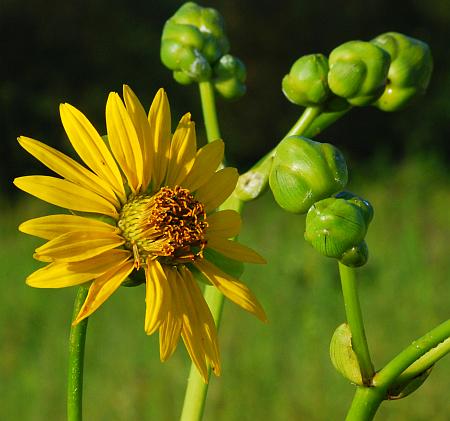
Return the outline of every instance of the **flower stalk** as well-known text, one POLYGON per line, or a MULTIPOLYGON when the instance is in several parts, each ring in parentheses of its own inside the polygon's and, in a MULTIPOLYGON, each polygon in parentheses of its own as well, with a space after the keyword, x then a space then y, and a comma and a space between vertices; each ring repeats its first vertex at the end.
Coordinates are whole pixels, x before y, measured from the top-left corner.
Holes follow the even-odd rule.
MULTIPOLYGON (((70 330, 69 343, 68 374, 67 397, 67 417, 68 421, 82 421, 82 405, 83 377, 84 357, 86 333, 88 322, 88 317, 76 325, 72 325, 70 330)), ((72 319, 75 320, 85 300, 89 290, 89 285, 81 285, 78 289, 74 304, 73 317, 72 319)))
POLYGON ((357 291, 357 283, 355 270, 339 262, 339 267, 345 310, 352 337, 352 346, 357 358, 360 367, 363 383, 369 385, 374 375, 374 370, 370 355, 366 338, 362 314, 357 291))

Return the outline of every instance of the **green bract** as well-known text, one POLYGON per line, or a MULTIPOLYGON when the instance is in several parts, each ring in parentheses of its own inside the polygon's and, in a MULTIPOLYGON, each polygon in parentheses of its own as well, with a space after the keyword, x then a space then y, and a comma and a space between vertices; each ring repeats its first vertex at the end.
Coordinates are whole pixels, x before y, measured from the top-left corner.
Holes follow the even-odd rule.
POLYGON ((246 69, 244 63, 234 56, 228 54, 221 57, 219 61, 215 65, 213 69, 214 76, 213 77, 213 84, 215 89, 223 98, 230 99, 236 99, 244 95, 246 88, 245 84, 246 74, 246 69))
POLYGON ((329 63, 330 69, 328 75, 328 83, 331 90, 336 95, 347 99, 350 104, 357 106, 362 106, 370 104, 376 100, 383 92, 386 82, 390 60, 389 55, 381 48, 368 42, 358 41, 350 41, 339 46, 332 51, 329 57, 329 63))
POLYGON ((161 46, 161 60, 169 69, 173 70, 174 77, 179 83, 186 84, 194 81, 199 82, 207 80, 211 77, 211 67, 220 57, 228 52, 229 44, 224 32, 224 26, 222 16, 213 8, 203 8, 192 2, 187 2, 166 22, 163 30, 161 46))
POLYGON ((368 249, 364 239, 369 224, 373 216, 373 208, 368 202, 350 193, 345 192, 334 197, 325 199, 318 202, 313 205, 308 212, 306 219, 305 239, 323 255, 339 259, 342 263, 348 266, 353 267, 361 266, 366 263, 368 256, 368 249))
POLYGON ((284 94, 291 102, 304 107, 319 105, 323 103, 328 97, 330 93, 327 80, 328 72, 328 60, 323 54, 313 54, 301 57, 292 66, 289 73, 282 79, 282 89, 284 94))
POLYGON ((345 160, 340 151, 331 144, 317 142, 301 136, 291 136, 281 141, 276 150, 269 178, 269 183, 276 201, 285 210, 296 213, 306 213, 313 203, 334 193, 345 186, 348 178, 345 160))
POLYGON ((433 67, 433 62, 429 46, 425 43, 419 40, 394 32, 391 32, 380 35, 371 42, 386 51, 389 55, 391 59, 388 75, 388 81, 384 92, 375 104, 379 108, 384 111, 395 111, 400 109, 407 105, 416 97, 424 94, 429 83, 433 67))

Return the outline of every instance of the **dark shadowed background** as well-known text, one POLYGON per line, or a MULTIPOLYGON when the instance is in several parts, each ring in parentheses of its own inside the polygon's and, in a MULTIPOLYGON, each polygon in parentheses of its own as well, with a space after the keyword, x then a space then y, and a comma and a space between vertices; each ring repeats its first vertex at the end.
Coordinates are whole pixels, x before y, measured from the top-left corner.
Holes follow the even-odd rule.
MULTIPOLYGON (((447 51, 450 38, 450 6, 447 0, 410 1, 371 0, 366 1, 252 1, 222 0, 201 4, 217 8, 224 16, 232 53, 245 61, 248 73, 246 97, 234 103, 219 101, 222 134, 227 143, 229 161, 243 171, 276 143, 298 118, 300 109, 285 99, 280 88, 282 78, 300 55, 316 52, 327 54, 336 46, 351 39, 369 40, 383 32, 394 30, 424 40, 431 46, 435 67, 428 93, 419 103, 402 112, 387 114, 374 108, 353 110, 351 119, 345 118, 322 135, 323 139, 342 148, 352 164, 367 163, 374 157, 389 161, 401 159, 408 153, 433 153, 442 157, 449 157, 450 73, 450 56, 447 51)), ((11 179, 19 174, 32 173, 41 167, 19 148, 15 138, 20 135, 27 135, 68 151, 68 146, 58 115, 58 103, 68 102, 81 109, 100 131, 104 130, 104 107, 109 90, 120 91, 122 83, 129 83, 147 107, 157 89, 162 86, 168 91, 175 121, 186 111, 191 111, 201 130, 200 107, 195 85, 184 87, 177 85, 159 59, 160 36, 164 22, 181 5, 181 1, 135 1, 99 0, 88 2, 61 2, 53 0, 2 0, 0 7, 1 62, 0 71, 0 173, 3 191, 12 191, 11 179)))

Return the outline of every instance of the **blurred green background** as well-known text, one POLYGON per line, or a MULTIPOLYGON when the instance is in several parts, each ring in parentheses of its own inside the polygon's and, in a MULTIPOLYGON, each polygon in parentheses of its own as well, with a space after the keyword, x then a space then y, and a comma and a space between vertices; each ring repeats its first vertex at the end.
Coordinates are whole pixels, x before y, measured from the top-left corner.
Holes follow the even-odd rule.
MULTIPOLYGON (((429 42, 436 66, 427 95, 411 108, 391 115, 368 107, 354 110, 320 137, 344 150, 351 173, 350 189, 369 199, 375 207, 375 217, 368 234, 370 261, 359 273, 369 343, 378 369, 409 342, 449 317, 449 263, 447 241, 450 235, 449 143, 450 87, 450 7, 447 0, 413 1, 338 1, 325 3, 308 1, 220 1, 200 4, 217 8, 225 19, 232 52, 246 63, 248 72, 247 95, 235 103, 218 102, 220 120, 230 162, 243 171, 280 139, 298 117, 300 110, 284 98, 280 89, 281 79, 298 56, 314 52, 328 53, 337 45, 350 39, 370 39, 385 31, 396 30, 429 42)), ((17 175, 46 173, 44 168, 17 146, 16 136, 29 135, 72 154, 58 117, 58 104, 66 101, 82 109, 100 131, 104 130, 104 106, 109 90, 121 91, 121 83, 129 83, 147 107, 160 85, 167 89, 175 120, 189 110, 198 123, 200 142, 205 141, 196 87, 179 87, 159 61, 159 40, 163 23, 183 3, 178 1, 112 1, 72 2, 3 0, 0 5, 0 33, 2 42, 0 74, 0 212, 0 260, 3 289, 0 300, 0 420, 64 420, 67 339, 75 289, 39 290, 26 287, 24 278, 37 267, 31 256, 39 240, 17 233, 17 225, 25 219, 55 211, 12 188, 12 179, 17 175)), ((224 374, 212 381, 204 420, 342 420, 354 390, 332 367, 328 357, 328 344, 335 327, 345 320, 335 262, 319 257, 303 240, 304 218, 280 211, 268 194, 245 208, 242 241, 257 248, 269 261, 267 267, 247 267, 244 277, 265 306, 271 323, 264 325, 230 303, 226 305, 220 336, 224 374)), ((168 363, 159 363, 157 337, 147 337, 143 330, 144 302, 143 287, 121 289, 90 320, 87 343, 85 404, 86 420, 177 420, 189 367, 188 359, 182 346, 168 363)), ((401 401, 383 403, 378 420, 449 420, 450 358, 442 359, 420 391, 401 401)))

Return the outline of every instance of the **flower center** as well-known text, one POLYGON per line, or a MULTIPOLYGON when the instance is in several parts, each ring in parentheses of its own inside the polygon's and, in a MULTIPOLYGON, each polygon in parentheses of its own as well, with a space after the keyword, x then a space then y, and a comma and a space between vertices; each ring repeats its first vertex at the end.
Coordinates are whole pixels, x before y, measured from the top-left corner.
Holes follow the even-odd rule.
POLYGON ((173 265, 180 264, 203 258, 203 251, 206 245, 205 231, 208 226, 204 205, 195 199, 189 190, 177 186, 173 188, 163 187, 154 196, 146 195, 135 196, 125 204, 121 212, 118 224, 126 241, 125 246, 133 251, 136 268, 145 263, 148 256, 152 259, 158 258, 162 263, 173 265))

